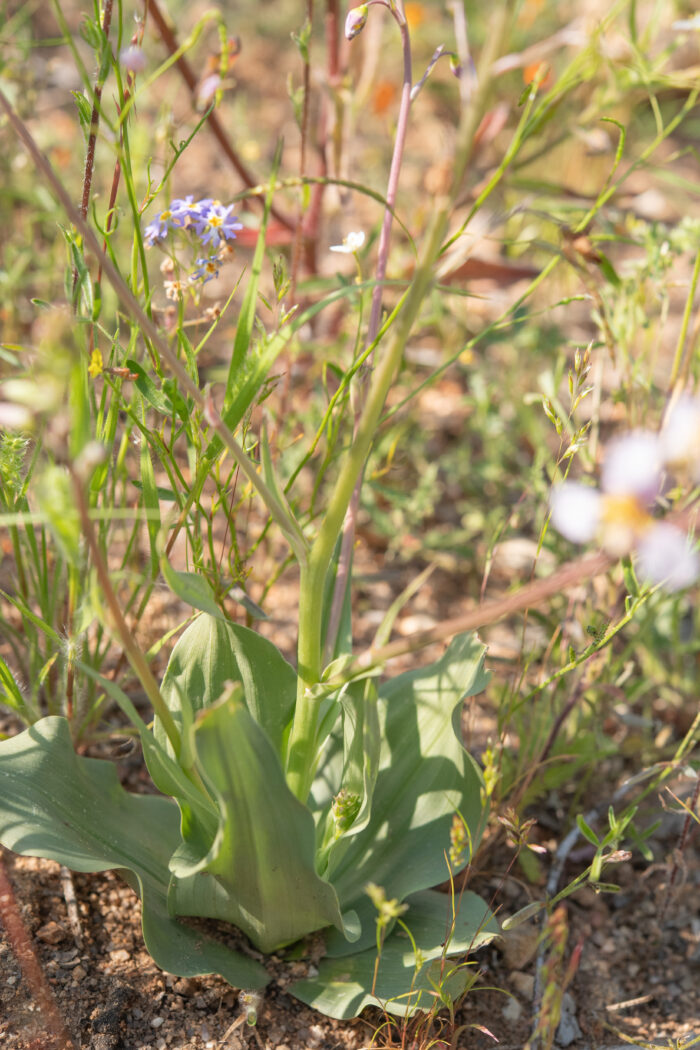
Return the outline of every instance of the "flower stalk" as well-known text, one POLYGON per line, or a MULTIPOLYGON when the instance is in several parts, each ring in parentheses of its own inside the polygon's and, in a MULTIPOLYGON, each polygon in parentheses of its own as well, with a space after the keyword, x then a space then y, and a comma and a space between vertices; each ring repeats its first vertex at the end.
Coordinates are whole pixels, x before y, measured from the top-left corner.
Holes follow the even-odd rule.
MULTIPOLYGON (((397 317, 391 339, 370 375, 367 394, 352 444, 342 466, 316 537, 301 572, 300 587, 298 663, 299 684, 295 712, 287 752, 287 781, 292 791, 304 802, 308 796, 317 760, 317 731, 319 700, 310 691, 322 678, 323 594, 337 539, 343 532, 345 519, 353 500, 358 506, 360 493, 354 494, 361 480, 388 393, 398 370, 404 350, 423 300, 433 280, 435 264, 441 253, 454 203, 459 195, 472 151, 475 131, 490 94, 493 63, 500 50, 513 4, 510 0, 503 7, 482 57, 478 88, 472 104, 463 110, 458 135, 458 147, 450 192, 440 200, 427 234, 423 254, 397 317)), ((385 257, 377 266, 377 283, 373 297, 370 327, 378 324, 381 313, 381 283, 386 273, 385 257)), ((404 49, 404 93, 407 119, 411 90, 408 28, 404 25, 401 32, 404 49)), ((341 568, 347 582, 350 555, 354 541, 354 524, 352 518, 344 532, 341 568)), ((388 210, 381 230, 387 233, 378 250, 387 252, 392 215, 388 210)), ((399 161, 391 165, 390 186, 395 195, 400 165, 399 161)), ((334 603, 342 604, 342 594, 337 586, 334 603)))

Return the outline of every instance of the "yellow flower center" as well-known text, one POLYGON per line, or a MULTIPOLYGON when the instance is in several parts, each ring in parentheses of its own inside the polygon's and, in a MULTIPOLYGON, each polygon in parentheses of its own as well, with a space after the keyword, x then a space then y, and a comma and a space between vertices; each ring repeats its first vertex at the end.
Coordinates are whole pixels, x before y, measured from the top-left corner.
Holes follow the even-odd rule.
POLYGON ((603 496, 601 519, 604 526, 620 526, 629 528, 638 534, 643 532, 653 523, 653 519, 646 510, 632 494, 613 494, 603 496))
POLYGON ((616 557, 624 556, 631 551, 641 535, 652 525, 654 520, 637 498, 630 494, 618 495, 603 495, 600 520, 600 538, 603 546, 610 554, 616 557))

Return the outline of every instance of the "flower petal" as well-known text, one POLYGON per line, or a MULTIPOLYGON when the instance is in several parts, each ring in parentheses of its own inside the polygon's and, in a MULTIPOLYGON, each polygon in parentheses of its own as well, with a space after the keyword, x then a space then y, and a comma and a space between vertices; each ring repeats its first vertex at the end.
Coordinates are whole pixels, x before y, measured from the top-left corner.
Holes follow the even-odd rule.
POLYGON ((659 491, 663 463, 660 442, 657 434, 650 431, 638 430, 614 440, 608 445, 601 473, 601 486, 604 492, 617 495, 634 495, 651 502, 659 491))
POLYGON ((330 246, 330 251, 347 254, 352 254, 361 249, 365 241, 365 235, 364 231, 356 231, 348 233, 341 245, 334 245, 330 246))
POLYGON ((664 461, 670 464, 689 464, 694 477, 700 476, 700 401, 689 396, 682 396, 670 412, 660 435, 661 449, 664 461))
POLYGON ((697 580, 700 575, 700 559, 696 550, 692 547, 686 534, 672 524, 661 522, 646 531, 637 545, 637 567, 640 576, 653 584, 663 583, 665 589, 671 591, 679 590, 689 586, 697 580))
POLYGON ((565 482, 553 488, 551 495, 551 521, 555 528, 566 538, 573 542, 584 543, 593 539, 599 525, 601 512, 601 495, 597 490, 575 482, 565 482))

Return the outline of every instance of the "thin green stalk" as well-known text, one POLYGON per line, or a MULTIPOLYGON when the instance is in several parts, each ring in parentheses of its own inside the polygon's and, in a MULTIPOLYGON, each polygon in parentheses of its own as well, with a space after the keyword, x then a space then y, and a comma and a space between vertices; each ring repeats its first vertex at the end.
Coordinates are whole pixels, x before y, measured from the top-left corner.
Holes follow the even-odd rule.
POLYGON ((113 589, 107 565, 101 551, 89 512, 82 483, 79 477, 73 472, 72 477, 78 512, 80 517, 82 531, 88 545, 102 593, 120 641, 131 666, 138 678, 155 712, 161 723, 176 756, 180 755, 181 745, 180 734, 142 651, 136 642, 124 618, 119 601, 113 589))
POLYGON ((673 361, 669 382, 669 390, 672 390, 678 378, 683 358, 688 329, 698 283, 700 276, 700 250, 696 256, 683 316, 673 361))

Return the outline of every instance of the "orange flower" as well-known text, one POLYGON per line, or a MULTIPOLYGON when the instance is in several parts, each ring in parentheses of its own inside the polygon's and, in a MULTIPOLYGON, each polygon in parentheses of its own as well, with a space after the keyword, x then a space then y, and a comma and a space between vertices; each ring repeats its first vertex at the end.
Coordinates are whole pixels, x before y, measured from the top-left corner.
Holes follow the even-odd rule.
POLYGON ((425 20, 425 10, 422 4, 410 1, 405 3, 404 10, 407 22, 411 29, 417 29, 425 20))
POLYGON ((384 114, 394 102, 397 96, 397 90, 396 85, 393 81, 385 80, 379 80, 375 87, 372 99, 372 108, 374 113, 378 115, 384 114))
POLYGON ((551 86, 554 80, 553 72, 550 65, 543 61, 536 61, 523 68, 523 79, 525 84, 529 85, 537 78, 541 76, 542 78, 539 85, 540 89, 545 90, 551 86))

